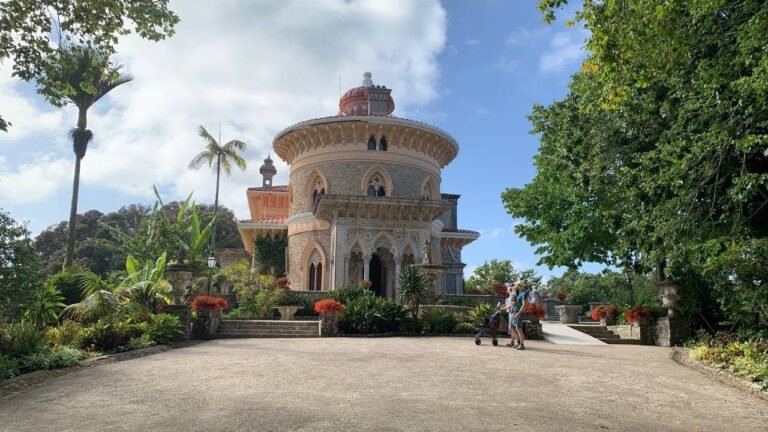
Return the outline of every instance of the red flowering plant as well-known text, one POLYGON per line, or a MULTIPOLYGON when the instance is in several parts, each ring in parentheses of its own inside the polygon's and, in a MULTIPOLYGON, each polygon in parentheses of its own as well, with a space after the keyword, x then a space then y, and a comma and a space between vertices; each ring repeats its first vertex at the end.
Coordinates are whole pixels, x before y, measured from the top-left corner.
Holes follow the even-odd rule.
POLYGON ((625 312, 625 317, 629 323, 636 323, 642 320, 646 320, 651 318, 652 314, 650 309, 646 307, 642 307, 636 304, 634 307, 630 309, 625 312))
POLYGON ((336 313, 341 313, 344 309, 344 305, 341 303, 333 299, 323 299, 325 300, 320 300, 315 303, 313 308, 316 313, 322 314, 331 312, 336 313))
POLYGON ((371 288, 372 284, 372 282, 367 280, 363 280, 359 282, 359 284, 363 289, 367 290, 371 288))
POLYGON ((493 292, 494 292, 499 296, 503 297, 507 297, 508 294, 506 285, 497 283, 494 283, 491 288, 493 292))
POLYGON ((604 306, 600 305, 597 305, 592 308, 591 312, 591 316, 593 320, 597 321, 605 317, 605 313, 604 306))
POLYGON ((287 277, 281 277, 275 280, 275 288, 282 289, 289 291, 290 289, 290 282, 287 277))
POLYGON ((568 294, 566 291, 557 291, 555 294, 555 296, 558 300, 563 301, 567 298, 568 294))
POLYGON ((620 313, 620 308, 615 305, 596 305, 592 310, 592 319, 594 320, 609 319, 617 317, 620 313))
POLYGON ((528 303, 523 311, 523 315, 527 315, 539 317, 537 318, 541 319, 545 319, 546 314, 541 305, 542 304, 536 304, 528 303))
POLYGON ((226 300, 222 298, 210 296, 202 296, 202 295, 194 298, 190 306, 192 311, 215 312, 222 309, 225 309, 229 306, 226 300))

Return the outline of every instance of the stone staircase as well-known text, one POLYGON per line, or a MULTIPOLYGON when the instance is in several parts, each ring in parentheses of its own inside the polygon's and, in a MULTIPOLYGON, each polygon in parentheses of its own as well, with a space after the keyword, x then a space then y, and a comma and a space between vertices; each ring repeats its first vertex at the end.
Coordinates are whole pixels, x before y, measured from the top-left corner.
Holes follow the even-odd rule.
POLYGON ((607 344, 619 344, 640 345, 642 341, 634 339, 623 339, 618 335, 607 329, 607 327, 599 324, 568 324, 569 327, 582 332, 599 340, 607 344))
POLYGON ((220 322, 219 326, 214 334, 210 335, 210 339, 253 338, 311 338, 320 336, 320 321, 297 321, 275 320, 253 320, 225 319, 220 322))

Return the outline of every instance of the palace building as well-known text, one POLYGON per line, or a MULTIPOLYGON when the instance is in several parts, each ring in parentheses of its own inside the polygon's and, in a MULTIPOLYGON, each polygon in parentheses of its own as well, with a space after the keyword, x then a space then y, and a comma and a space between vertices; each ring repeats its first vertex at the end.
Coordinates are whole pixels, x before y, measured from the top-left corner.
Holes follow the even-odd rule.
POLYGON ((458 155, 459 145, 451 135, 435 127, 420 122, 391 116, 396 107, 389 88, 372 84, 371 73, 365 73, 362 85, 345 92, 339 102, 338 115, 300 122, 279 132, 272 143, 275 153, 290 166, 289 185, 273 185, 272 180, 277 172, 269 155, 260 169, 263 180, 262 186, 249 188, 246 192, 252 219, 239 221, 239 228, 246 250, 254 257, 254 241, 261 236, 287 235, 286 270, 292 290, 327 291, 368 279, 377 295, 393 298, 397 295, 397 277, 404 265, 419 265, 438 270, 434 288, 441 294, 463 294, 463 264, 461 260, 461 248, 479 237, 478 232, 459 229, 457 223, 458 195, 441 193, 441 170, 458 155))

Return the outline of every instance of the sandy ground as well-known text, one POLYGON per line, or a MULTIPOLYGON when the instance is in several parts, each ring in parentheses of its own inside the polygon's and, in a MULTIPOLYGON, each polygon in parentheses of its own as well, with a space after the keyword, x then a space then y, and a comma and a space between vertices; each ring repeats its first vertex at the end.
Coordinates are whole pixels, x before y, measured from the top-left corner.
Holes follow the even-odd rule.
POLYGON ((531 341, 524 352, 493 346, 486 340, 478 348, 470 338, 336 338, 332 339, 261 339, 219 340, 136 359, 93 367, 58 377, 0 400, 0 430, 17 432, 32 431, 361 431, 588 431, 601 430, 628 431, 768 431, 768 403, 673 362, 668 349, 638 346, 570 346, 531 341))

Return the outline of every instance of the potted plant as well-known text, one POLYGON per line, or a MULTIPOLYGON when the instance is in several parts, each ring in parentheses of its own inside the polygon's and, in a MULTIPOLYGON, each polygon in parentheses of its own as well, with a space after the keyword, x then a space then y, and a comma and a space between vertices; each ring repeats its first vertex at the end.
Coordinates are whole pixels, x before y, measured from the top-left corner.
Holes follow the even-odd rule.
POLYGON ((564 302, 568 295, 568 293, 564 291, 557 291, 555 294, 555 296, 559 301, 564 302))
POLYGON ((591 310, 592 319, 596 321, 598 320, 602 323, 600 324, 605 326, 610 325, 616 325, 616 320, 620 312, 619 306, 611 305, 597 305, 591 310))
POLYGON ((321 336, 335 336, 338 332, 338 326, 337 315, 344 310, 344 305, 341 303, 333 299, 326 299, 315 302, 313 309, 320 315, 321 321, 321 336))
POLYGON ((523 320, 527 320, 536 323, 545 318, 546 314, 544 310, 540 304, 535 304, 527 303, 523 312, 523 320))
POLYGON ((191 310, 197 314, 197 316, 201 317, 210 315, 210 313, 219 311, 228 307, 227 301, 223 298, 201 295, 194 298, 190 306, 191 310))
POLYGON ((625 312, 625 317, 628 322, 642 326, 647 326, 648 322, 652 315, 650 308, 635 305, 634 307, 630 309, 625 312))

